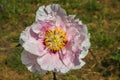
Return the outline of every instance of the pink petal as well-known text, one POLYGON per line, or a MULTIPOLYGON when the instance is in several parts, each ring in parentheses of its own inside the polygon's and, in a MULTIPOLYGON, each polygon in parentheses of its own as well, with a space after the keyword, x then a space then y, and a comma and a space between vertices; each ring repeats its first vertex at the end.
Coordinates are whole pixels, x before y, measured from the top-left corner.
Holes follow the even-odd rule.
POLYGON ((66 34, 67 38, 68 41, 72 40, 76 33, 77 33, 77 29, 73 27, 69 27, 68 29, 67 27, 67 30, 66 34))
POLYGON ((85 39, 81 45, 80 49, 82 50, 80 55, 79 58, 83 58, 88 54, 88 50, 90 46, 90 42, 89 39, 86 39, 86 41, 85 39))
POLYGON ((45 70, 58 72, 63 73, 65 73, 69 71, 69 70, 61 61, 58 54, 56 53, 57 54, 53 54, 47 53, 47 54, 37 59, 38 64, 42 66, 40 67, 45 70))
POLYGON ((25 29, 26 30, 22 32, 20 36, 20 40, 21 46, 24 42, 31 41, 35 41, 38 37, 38 35, 34 33, 31 29, 31 27, 28 27, 25 29))
MULTIPOLYGON (((68 51, 65 52, 67 53, 62 55, 62 52, 61 55, 60 56, 62 61, 64 64, 65 65, 70 69, 78 69, 82 67, 85 63, 85 62, 80 59, 79 58, 79 54, 77 53, 72 53, 68 51)), ((63 52, 65 51, 61 51, 63 52)))
POLYGON ((43 44, 41 40, 36 40, 38 41, 28 41, 23 44, 24 49, 32 54, 39 56, 42 56, 47 53, 47 50, 45 50, 45 46, 43 44))
POLYGON ((72 69, 78 69, 82 68, 85 64, 86 63, 82 60, 79 60, 79 62, 80 64, 74 66, 72 69))
POLYGON ((44 32, 49 29, 51 29, 52 26, 53 28, 53 26, 51 21, 42 21, 40 20, 36 22, 31 26, 32 31, 37 34, 41 33, 39 32, 44 32))
MULTIPOLYGON (((60 54, 60 57, 62 61, 65 65, 66 66, 70 69, 73 67, 73 61, 75 57, 75 54, 74 54, 67 50, 65 55, 64 53, 63 55, 62 51, 60 54)), ((63 52, 64 52, 64 51, 63 50, 63 52)))
POLYGON ((45 7, 45 6, 40 7, 36 13, 36 21, 40 21, 38 20, 45 21, 52 21, 54 25, 53 26, 61 27, 62 29, 66 31, 65 25, 66 27, 65 23, 66 19, 65 20, 66 14, 65 10, 60 7, 60 5, 56 4, 51 4, 53 5, 49 5, 45 7))
POLYGON ((80 48, 80 47, 85 39, 85 36, 81 34, 82 35, 78 34, 79 35, 76 35, 72 41, 70 41, 75 43, 70 45, 72 45, 72 51, 75 52, 79 50, 80 48))
POLYGON ((31 25, 31 29, 32 29, 34 33, 39 34, 40 32, 41 27, 42 29, 42 24, 41 26, 40 22, 36 22, 31 25))
POLYGON ((36 13, 36 21, 41 20, 51 20, 55 19, 56 15, 61 17, 61 18, 66 15, 66 14, 65 10, 60 7, 60 5, 56 4, 53 4, 49 5, 45 7, 46 6, 39 7, 39 8, 36 13))
POLYGON ((65 16, 66 16, 66 14, 65 10, 60 7, 60 5, 56 4, 50 4, 52 5, 48 5, 46 8, 46 10, 50 15, 51 13, 52 17, 56 16, 60 16, 61 18, 65 16))
POLYGON ((20 35, 20 41, 21 45, 26 41, 30 40, 29 39, 29 35, 30 37, 29 33, 30 27, 28 27, 24 30, 26 31, 23 31, 20 35))
POLYGON ((37 58, 38 57, 24 50, 21 55, 21 59, 23 64, 25 64, 29 71, 30 70, 32 72, 36 72, 42 74, 46 73, 46 71, 41 69, 41 68, 38 64, 36 60, 37 58))

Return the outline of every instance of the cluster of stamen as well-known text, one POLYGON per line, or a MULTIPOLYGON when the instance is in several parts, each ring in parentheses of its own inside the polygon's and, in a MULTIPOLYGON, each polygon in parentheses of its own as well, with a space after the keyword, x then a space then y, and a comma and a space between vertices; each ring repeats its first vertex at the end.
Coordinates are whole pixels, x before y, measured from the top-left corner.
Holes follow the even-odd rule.
POLYGON ((63 30, 56 28, 53 30, 47 30, 45 34, 44 41, 45 44, 51 51, 56 52, 63 48, 65 45, 67 41, 66 36, 66 34, 63 30))

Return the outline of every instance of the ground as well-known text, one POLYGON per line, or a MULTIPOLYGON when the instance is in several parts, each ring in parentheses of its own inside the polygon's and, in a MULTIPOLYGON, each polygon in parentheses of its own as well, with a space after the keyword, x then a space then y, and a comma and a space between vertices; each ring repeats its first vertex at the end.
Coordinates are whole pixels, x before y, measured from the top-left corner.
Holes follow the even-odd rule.
POLYGON ((85 58, 84 60, 86 63, 86 65, 80 69, 76 70, 72 70, 68 73, 64 75, 58 74, 57 75, 57 79, 60 80, 119 80, 120 78, 120 0, 0 0, 0 80, 52 80, 52 73, 50 72, 46 73, 48 74, 42 75, 38 74, 29 72, 23 64, 22 64, 20 59, 23 48, 19 45, 19 38, 20 34, 25 28, 33 23, 35 19, 35 14, 38 7, 42 5, 46 5, 54 3, 60 4, 62 8, 64 8, 67 12, 67 14, 76 14, 76 18, 78 18, 83 21, 84 24, 86 24, 91 35, 91 47, 88 54, 85 58))

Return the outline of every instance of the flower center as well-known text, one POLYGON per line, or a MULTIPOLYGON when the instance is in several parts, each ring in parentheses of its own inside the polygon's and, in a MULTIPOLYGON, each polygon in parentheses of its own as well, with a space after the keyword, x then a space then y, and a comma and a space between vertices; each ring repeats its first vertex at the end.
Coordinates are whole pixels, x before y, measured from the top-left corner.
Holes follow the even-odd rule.
POLYGON ((47 30, 45 34, 44 42, 47 47, 52 51, 54 52, 58 51, 63 47, 64 47, 67 41, 66 36, 66 34, 63 30, 56 28, 53 30, 47 30))

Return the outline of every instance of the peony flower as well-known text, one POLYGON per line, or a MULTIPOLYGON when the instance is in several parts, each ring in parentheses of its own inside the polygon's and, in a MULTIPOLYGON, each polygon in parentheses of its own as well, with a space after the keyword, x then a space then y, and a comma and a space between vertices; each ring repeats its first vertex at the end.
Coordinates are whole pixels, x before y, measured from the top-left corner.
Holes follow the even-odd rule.
POLYGON ((34 23, 30 26, 25 29, 26 30, 22 32, 20 36, 20 42, 22 46, 24 49, 21 56, 22 63, 25 64, 28 69, 29 70, 33 72, 44 73, 47 71, 59 72, 60 73, 65 73, 71 70, 72 69, 80 69, 85 63, 82 59, 87 55, 89 47, 90 47, 90 36, 87 30, 87 27, 78 19, 74 19, 75 15, 71 15, 67 16, 65 10, 61 8, 58 4, 50 4, 52 5, 38 7, 39 8, 36 13, 36 18, 34 23))

